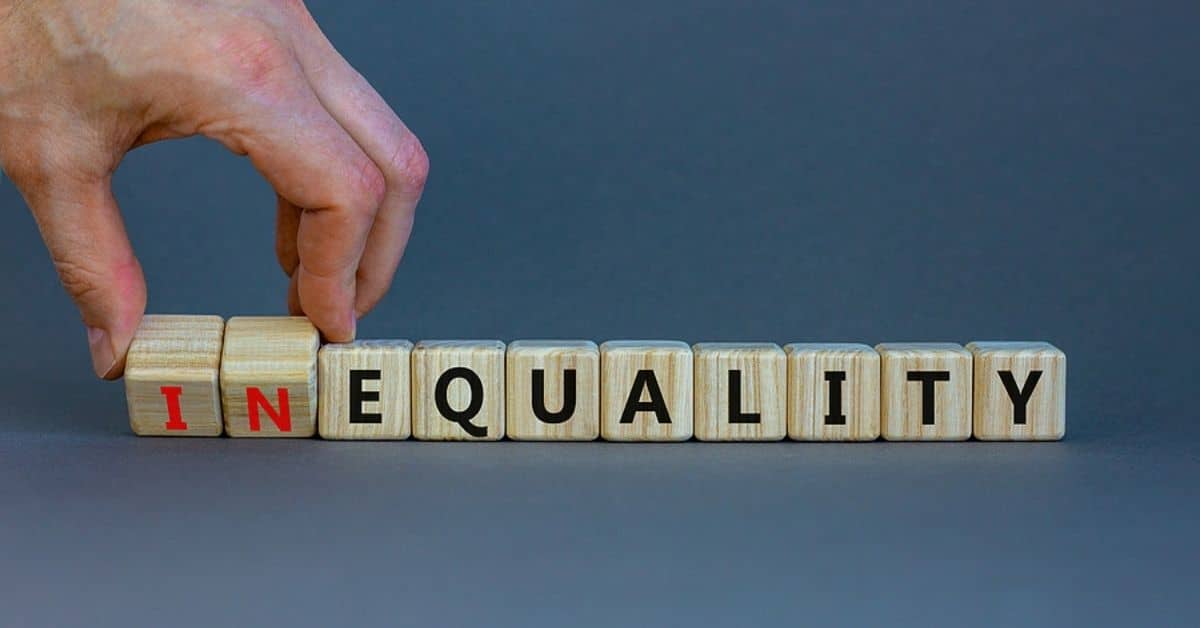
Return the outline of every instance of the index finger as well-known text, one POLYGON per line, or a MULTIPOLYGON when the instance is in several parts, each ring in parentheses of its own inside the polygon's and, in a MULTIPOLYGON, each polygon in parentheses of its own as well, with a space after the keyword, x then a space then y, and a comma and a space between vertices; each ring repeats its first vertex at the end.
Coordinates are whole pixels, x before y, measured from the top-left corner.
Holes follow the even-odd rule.
POLYGON ((302 310, 330 342, 345 342, 354 338, 357 317, 355 311, 356 277, 367 239, 385 193, 385 179, 374 163, 336 121, 325 110, 302 77, 293 82, 294 92, 280 105, 264 107, 241 118, 243 128, 214 136, 237 152, 244 152, 281 197, 302 209, 296 239, 296 250, 299 262, 295 270, 298 298, 302 310))

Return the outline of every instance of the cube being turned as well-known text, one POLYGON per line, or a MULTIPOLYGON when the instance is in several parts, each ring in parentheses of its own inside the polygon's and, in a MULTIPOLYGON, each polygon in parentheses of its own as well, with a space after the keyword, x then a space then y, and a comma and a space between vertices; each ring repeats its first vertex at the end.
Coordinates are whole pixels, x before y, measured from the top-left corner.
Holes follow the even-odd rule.
POLYGON ((600 356, 598 347, 594 342, 583 340, 519 340, 508 344, 506 363, 506 428, 508 436, 513 440, 580 441, 595 440, 599 434, 600 356))
POLYGON ((503 439, 505 431, 505 344, 497 340, 418 341, 412 352, 412 409, 413 435, 419 440, 474 441, 493 441, 503 439))
POLYGON ((1045 342, 974 342, 966 345, 974 359, 974 436, 982 440, 1012 440, 1016 441, 1059 440, 1065 435, 1066 405, 1066 356, 1061 350, 1045 342))
POLYGON ((360 340, 342 344, 327 344, 320 349, 318 358, 320 378, 319 433, 325 439, 370 440, 407 439, 411 433, 410 366, 412 343, 406 340, 360 340))
POLYGON ((217 316, 145 315, 137 331, 127 354, 124 378, 132 432, 140 436, 219 436, 222 432, 222 413, 218 377, 224 330, 224 320, 217 316))
POLYGON ((703 441, 779 441, 786 435, 787 366, 785 353, 778 345, 770 343, 699 343, 693 346, 695 379, 694 412, 694 431, 697 439, 703 441))
POLYGON ((789 375, 788 430, 790 439, 802 441, 874 441, 880 436, 880 356, 871 346, 851 343, 795 343, 784 346, 787 355, 789 375))
POLYGON ((312 437, 317 426, 317 360, 319 344, 319 332, 305 317, 232 317, 227 323, 220 372, 221 391, 226 431, 232 437, 312 437))
POLYGON ((685 441, 693 436, 693 351, 687 343, 675 341, 611 341, 601 344, 601 436, 608 441, 685 441))
POLYGON ((951 343, 884 343, 876 347, 881 359, 881 429, 883 437, 888 440, 954 441, 968 439, 972 432, 972 355, 960 345, 951 343))

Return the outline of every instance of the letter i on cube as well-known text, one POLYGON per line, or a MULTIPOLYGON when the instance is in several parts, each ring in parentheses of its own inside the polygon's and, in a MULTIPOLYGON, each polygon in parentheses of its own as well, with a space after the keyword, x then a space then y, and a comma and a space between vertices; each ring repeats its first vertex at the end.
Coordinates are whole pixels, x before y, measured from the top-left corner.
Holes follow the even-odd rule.
POLYGON ((220 316, 146 315, 136 333, 127 354, 124 378, 132 432, 141 436, 220 436, 223 428, 221 401, 219 386, 219 373, 225 325, 220 316))
POLYGON ((874 441, 880 436, 880 356, 871 346, 852 343, 796 343, 785 346, 789 374, 788 431, 790 439, 805 441, 874 441))

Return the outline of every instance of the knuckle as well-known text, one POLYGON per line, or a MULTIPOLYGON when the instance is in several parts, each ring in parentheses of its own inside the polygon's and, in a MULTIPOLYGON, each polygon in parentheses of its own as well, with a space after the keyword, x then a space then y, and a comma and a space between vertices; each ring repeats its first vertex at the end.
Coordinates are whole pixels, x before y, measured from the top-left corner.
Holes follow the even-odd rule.
POLYGON ((54 264, 64 288, 71 297, 77 302, 87 301, 101 290, 104 282, 99 273, 85 265, 75 261, 63 259, 55 259, 54 264))
POLYGON ((351 203, 353 211, 369 215, 373 215, 384 200, 387 189, 386 179, 381 171, 371 160, 364 157, 355 169, 357 174, 351 194, 351 198, 356 199, 351 203))
POLYGON ((405 133, 405 137, 397 142, 388 160, 383 166, 387 171, 390 177, 394 178, 406 188, 418 192, 423 189, 428 178, 430 166, 429 158, 420 141, 410 133, 405 133))
POLYGON ((111 299, 115 299, 128 303, 140 301, 144 308, 145 296, 141 267, 137 259, 131 253, 107 262, 97 262, 96 255, 80 255, 78 250, 86 248, 81 245, 74 247, 74 253, 68 258, 56 253, 52 256, 54 265, 64 289, 84 313, 85 317, 103 312, 112 306, 111 299))

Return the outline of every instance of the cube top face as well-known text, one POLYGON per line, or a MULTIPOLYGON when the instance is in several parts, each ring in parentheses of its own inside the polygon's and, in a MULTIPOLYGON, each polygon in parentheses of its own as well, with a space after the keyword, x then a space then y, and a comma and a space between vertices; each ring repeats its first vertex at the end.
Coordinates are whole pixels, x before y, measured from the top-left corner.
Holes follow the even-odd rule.
POLYGON ((600 347, 602 354, 636 354, 650 351, 659 352, 691 352, 691 346, 681 341, 659 340, 613 340, 602 343, 600 347))
POLYGON ((1046 359, 1065 359, 1065 353, 1050 343, 1041 341, 975 341, 966 345, 966 349, 977 357, 1031 358, 1046 359))
POLYGON ((786 433, 787 372, 786 355, 780 347, 772 343, 699 343, 694 346, 695 393, 694 430, 697 439, 705 441, 775 441, 783 439, 786 433))
POLYGON ((967 345, 974 357, 974 435, 981 440, 1059 440, 1065 435, 1066 409, 1066 356, 1061 350, 1046 342, 974 342, 967 345))
POLYGON ((509 343, 507 347, 509 352, 519 351, 527 355, 538 353, 550 354, 564 352, 591 351, 598 351, 598 346, 595 342, 588 340, 542 340, 517 340, 509 343))
POLYGON ((784 347, 788 360, 788 434, 793 440, 814 441, 874 441, 880 436, 880 357, 874 348, 864 344, 846 343, 793 343, 784 347))
POLYGON ((218 381, 225 322, 217 316, 146 315, 137 331, 127 354, 124 380, 132 432, 141 436, 219 436, 224 429, 218 381))
POLYGON ((871 346, 860 343, 789 343, 782 348, 788 356, 809 354, 845 358, 851 358, 866 355, 878 358, 878 352, 871 346))
POLYGON ((676 341, 609 341, 600 345, 601 363, 601 434, 604 439, 614 441, 687 441, 693 435, 693 351, 687 343, 676 341))
POLYGON ((357 340, 351 343, 327 344, 321 348, 318 357, 320 376, 319 433, 325 439, 370 440, 405 439, 411 435, 410 367, 412 343, 406 340, 357 340))
POLYGON ((454 350, 487 352, 492 351, 504 351, 506 347, 505 343, 499 340, 421 340, 414 347, 414 351, 421 352, 436 350, 454 350))
POLYGON ((138 379, 167 376, 206 381, 219 369, 225 325, 220 316, 145 315, 131 343, 126 360, 125 377, 138 379))
POLYGON ((221 392, 226 432, 235 437, 310 437, 315 434, 317 425, 317 360, 319 344, 319 332, 305 317, 235 317, 228 320, 220 371, 221 392))
POLYGON ((736 356, 753 356, 757 357, 777 355, 782 357, 785 353, 779 345, 771 343, 703 342, 692 345, 692 350, 696 353, 704 353, 713 355, 736 356))
POLYGON ((580 441, 595 440, 599 435, 600 355, 598 346, 593 342, 584 340, 546 341, 524 341, 509 343, 506 358, 506 430, 508 437, 514 440, 547 441, 580 441))
POLYGON ((912 358, 935 357, 945 353, 952 353, 970 357, 970 353, 961 345, 957 343, 929 342, 904 342, 902 343, 879 343, 875 348, 881 356, 885 354, 895 359, 912 358))
POLYGON ((321 347, 319 352, 334 355, 355 355, 380 350, 406 350, 411 351, 414 345, 409 340, 399 340, 363 339, 345 343, 330 343, 321 347))
POLYGON ((884 343, 877 346, 881 361, 880 407, 882 436, 889 440, 966 440, 972 434, 972 383, 973 357, 964 347, 953 343, 884 343))
POLYGON ((411 365, 412 435, 421 440, 489 441, 500 440, 505 434, 505 344, 499 340, 419 341, 413 348, 411 365))
POLYGON ((777 344, 764 342, 756 343, 718 342, 703 342, 692 345, 693 352, 721 352, 730 355, 740 354, 747 355, 758 355, 778 353, 782 353, 782 349, 777 344))
POLYGON ((222 361, 222 380, 236 382, 248 377, 258 380, 265 378, 305 379, 315 372, 316 357, 320 342, 319 332, 305 317, 231 317, 226 326, 226 338, 222 361))

